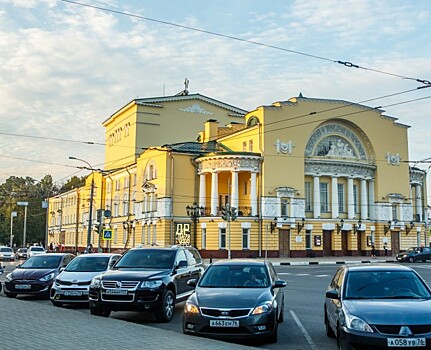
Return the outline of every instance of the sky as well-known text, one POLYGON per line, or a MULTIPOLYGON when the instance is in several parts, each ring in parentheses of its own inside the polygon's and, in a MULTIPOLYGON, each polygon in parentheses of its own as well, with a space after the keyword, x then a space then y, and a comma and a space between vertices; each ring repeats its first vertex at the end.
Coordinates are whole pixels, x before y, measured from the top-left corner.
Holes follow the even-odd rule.
MULTIPOLYGON (((362 104, 370 106, 381 106, 386 115, 397 118, 400 123, 409 125, 409 159, 418 161, 431 157, 430 121, 431 107, 431 87, 418 89, 427 85, 414 79, 431 82, 431 8, 429 0, 283 0, 170 0, 79 0, 80 4, 59 0, 0 0, 0 184, 10 176, 29 177, 39 180, 49 173, 59 185, 74 175, 83 176, 89 172, 77 169, 84 162, 69 160, 70 156, 83 159, 95 168, 103 168, 104 154, 104 129, 101 123, 132 99, 176 94, 184 89, 184 80, 188 77, 190 94, 199 93, 246 110, 288 99, 301 93, 306 97, 335 99, 358 102, 393 94, 398 95, 362 104), (350 67, 335 62, 349 62, 361 68, 350 67)), ((417 167, 427 170, 430 163, 418 163, 417 167)))

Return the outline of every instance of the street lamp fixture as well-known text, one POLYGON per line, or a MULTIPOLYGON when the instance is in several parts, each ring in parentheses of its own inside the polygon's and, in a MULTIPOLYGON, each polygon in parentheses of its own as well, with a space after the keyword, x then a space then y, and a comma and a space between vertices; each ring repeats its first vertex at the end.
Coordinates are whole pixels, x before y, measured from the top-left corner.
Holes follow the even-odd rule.
POLYGON ((340 232, 343 228, 344 223, 344 219, 341 219, 340 222, 340 224, 337 223, 336 225, 337 229, 337 234, 341 233, 340 232))
POLYGON ((198 223, 200 216, 204 216, 204 212, 205 208, 203 206, 199 206, 195 201, 190 207, 189 204, 186 208, 187 215, 189 216, 194 224, 194 246, 197 247, 197 221, 198 223))
POLYGON ((11 214, 11 223, 10 240, 10 247, 12 247, 13 241, 13 218, 18 216, 16 211, 12 211, 11 214))
POLYGON ((298 222, 297 224, 297 228, 298 234, 300 233, 305 224, 305 218, 302 218, 301 223, 298 222))
POLYGON ((362 223, 361 219, 360 221, 359 219, 357 226, 355 223, 353 226, 353 230, 354 234, 357 234, 358 231, 360 231, 362 223))
POLYGON ((69 156, 69 159, 73 160, 77 160, 85 163, 88 165, 92 172, 92 177, 90 195, 89 219, 87 234, 87 247, 89 247, 91 243, 92 223, 93 202, 94 192, 94 170, 92 166, 86 161, 82 159, 71 156, 69 156))
POLYGON ((392 223, 389 219, 388 224, 388 226, 385 225, 384 228, 384 234, 385 236, 390 229, 392 224, 392 223))
POLYGON ((410 221, 410 227, 406 227, 406 235, 408 235, 411 230, 412 230, 414 226, 414 222, 412 221, 410 221))

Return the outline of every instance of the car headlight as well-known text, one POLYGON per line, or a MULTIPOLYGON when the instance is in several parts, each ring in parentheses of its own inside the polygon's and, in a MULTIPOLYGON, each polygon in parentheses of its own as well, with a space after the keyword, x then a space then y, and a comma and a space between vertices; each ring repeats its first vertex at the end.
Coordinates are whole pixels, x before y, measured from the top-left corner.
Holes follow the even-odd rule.
POLYGON ((95 276, 92 280, 90 286, 90 288, 100 288, 101 286, 101 276, 95 276))
POLYGON ((50 280, 54 277, 54 273, 51 273, 39 279, 40 281, 45 282, 50 280))
POLYGON ((141 288, 149 288, 153 289, 158 288, 162 285, 162 281, 160 280, 152 280, 148 281, 143 281, 141 284, 141 288))
POLYGON ((8 283, 9 282, 13 280, 12 273, 10 273, 6 275, 5 279, 8 283))
POLYGON ((345 314, 345 321, 346 327, 352 330, 372 333, 374 332, 370 326, 365 321, 358 317, 349 314, 345 314))
POLYGON ((184 313, 195 314, 199 314, 199 308, 191 302, 189 301, 187 301, 185 305, 184 312, 184 313))
POLYGON ((272 303, 269 301, 267 301, 254 308, 252 314, 255 315, 266 313, 270 313, 272 310, 272 303))
POLYGON ((403 258, 405 258, 409 255, 405 254, 404 253, 403 258))

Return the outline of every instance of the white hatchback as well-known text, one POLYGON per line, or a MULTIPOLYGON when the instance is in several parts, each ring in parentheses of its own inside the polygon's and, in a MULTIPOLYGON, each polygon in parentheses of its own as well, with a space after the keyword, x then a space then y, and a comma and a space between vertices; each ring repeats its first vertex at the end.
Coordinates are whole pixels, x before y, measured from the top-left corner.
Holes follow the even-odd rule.
POLYGON ((46 250, 41 246, 32 246, 28 248, 27 253, 27 257, 29 258, 35 255, 41 254, 45 254, 46 252, 46 250))
POLYGON ((12 248, 4 246, 0 246, 0 260, 7 261, 14 261, 15 259, 15 254, 12 248))
POLYGON ((65 303, 84 303, 88 302, 89 287, 93 278, 94 277, 103 273, 111 268, 121 256, 120 254, 102 253, 93 253, 80 255, 70 262, 67 266, 56 278, 50 292, 50 300, 54 306, 61 306, 65 303))

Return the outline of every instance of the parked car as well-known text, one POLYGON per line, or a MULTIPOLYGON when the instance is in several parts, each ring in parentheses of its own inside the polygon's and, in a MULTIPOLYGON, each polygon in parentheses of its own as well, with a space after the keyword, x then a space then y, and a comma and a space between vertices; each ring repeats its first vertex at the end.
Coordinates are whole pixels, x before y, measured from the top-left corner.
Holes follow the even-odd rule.
POLYGON ((160 322, 168 322, 172 319, 176 303, 187 299, 195 288, 187 284, 187 279, 199 279, 205 269, 199 251, 192 247, 176 246, 165 248, 155 246, 134 248, 126 252, 110 270, 101 275, 94 277, 91 283, 89 293, 90 314, 108 317, 112 311, 145 311, 154 312, 156 319, 160 322))
POLYGON ((4 286, 6 296, 13 298, 20 294, 38 294, 49 297, 49 292, 55 278, 59 274, 61 269, 66 267, 69 262, 72 261, 75 256, 71 254, 63 253, 54 253, 50 254, 41 254, 33 256, 17 267, 14 271, 6 275, 4 286))
POLYGON ((93 277, 105 272, 111 268, 121 256, 120 254, 100 253, 102 254, 97 253, 93 254, 84 254, 79 256, 74 259, 67 266, 56 278, 50 292, 50 300, 54 306, 61 306, 65 303, 88 303, 88 293, 90 284, 93 277))
POLYGON ((14 261, 15 259, 15 255, 13 249, 9 247, 4 246, 0 246, 0 260, 5 261, 14 261))
POLYGON ((400 253, 396 255, 396 259, 399 261, 409 262, 412 263, 417 261, 421 261, 425 262, 427 260, 431 260, 431 248, 429 247, 411 247, 407 250, 400 253))
POLYGON ((328 337, 337 337, 338 349, 355 349, 359 348, 376 349, 398 347, 431 349, 431 290, 417 272, 407 266, 391 264, 368 264, 366 265, 353 265, 340 267, 335 274, 327 290, 324 306, 324 320, 328 337))
POLYGON ((17 260, 22 259, 26 259, 27 257, 27 248, 20 248, 16 251, 15 256, 15 257, 17 260))
POLYGON ((45 254, 46 252, 46 250, 41 246, 30 246, 27 251, 27 257, 29 258, 36 255, 41 254, 45 254))
POLYGON ((284 320, 284 295, 281 289, 286 286, 286 282, 279 279, 273 265, 268 261, 248 260, 237 259, 233 260, 220 260, 209 266, 199 281, 193 280, 188 281, 189 285, 196 286, 195 292, 190 296, 185 305, 182 324, 184 333, 215 338, 234 339, 244 339, 260 338, 273 342, 277 342, 278 330, 278 324, 284 320))

